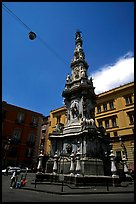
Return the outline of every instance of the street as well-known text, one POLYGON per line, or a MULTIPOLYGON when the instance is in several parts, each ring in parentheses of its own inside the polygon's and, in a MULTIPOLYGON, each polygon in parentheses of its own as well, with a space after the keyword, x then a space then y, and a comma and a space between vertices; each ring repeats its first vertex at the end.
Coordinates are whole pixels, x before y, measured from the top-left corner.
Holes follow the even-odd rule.
POLYGON ((61 195, 35 191, 20 189, 11 189, 9 188, 10 182, 10 176, 2 176, 2 202, 134 202, 134 193, 127 193, 103 194, 87 194, 69 195, 61 195))

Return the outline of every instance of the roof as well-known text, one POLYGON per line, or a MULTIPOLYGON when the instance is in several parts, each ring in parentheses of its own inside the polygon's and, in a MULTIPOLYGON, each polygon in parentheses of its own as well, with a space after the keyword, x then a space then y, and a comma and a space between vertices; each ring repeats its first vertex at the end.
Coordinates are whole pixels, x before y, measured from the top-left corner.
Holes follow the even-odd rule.
POLYGON ((106 93, 115 91, 121 89, 119 88, 123 88, 127 87, 132 84, 133 86, 134 82, 128 82, 130 83, 124 84, 119 86, 104 92, 102 92, 96 95, 97 96, 99 96, 106 93))

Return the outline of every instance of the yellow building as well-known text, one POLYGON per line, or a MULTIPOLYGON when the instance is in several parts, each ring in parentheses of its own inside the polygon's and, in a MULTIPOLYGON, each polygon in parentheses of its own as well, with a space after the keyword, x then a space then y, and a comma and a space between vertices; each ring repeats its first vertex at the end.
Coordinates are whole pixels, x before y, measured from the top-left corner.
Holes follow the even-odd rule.
POLYGON ((113 89, 103 93, 97 95, 95 111, 95 119, 97 127, 102 125, 106 130, 107 134, 109 134, 113 142, 113 148, 115 155, 119 154, 123 155, 123 151, 125 151, 125 149, 121 146, 122 142, 118 139, 121 137, 122 141, 126 147, 128 160, 128 164, 129 168, 132 164, 133 166, 134 158, 134 82, 132 82, 113 89))
MULTIPOLYGON (((61 123, 61 124, 65 125, 66 115, 65 117, 66 113, 66 109, 63 105, 63 107, 61 107, 57 109, 50 111, 49 127, 48 135, 54 131, 55 131, 56 127, 56 125, 61 123)), ((46 149, 46 154, 48 154, 49 156, 50 152, 50 142, 48 139, 46 149)))
MULTIPOLYGON (((115 155, 120 154, 122 157, 124 153, 128 154, 127 155, 128 161, 128 167, 133 166, 134 162, 134 82, 132 82, 102 93, 97 95, 96 99, 95 116, 95 120, 96 126, 102 126, 106 129, 106 133, 110 135, 113 144, 113 148, 115 155), (125 148, 123 148, 123 144, 124 144, 126 148, 126 152, 125 152, 125 148), (120 142, 119 138, 123 139, 120 142)), ((47 133, 51 133, 55 130, 57 123, 61 123, 65 125, 66 116, 66 109, 63 105, 63 107, 53 110, 50 113, 49 132, 47 133)), ((47 153, 51 152, 50 151, 50 142, 48 139, 46 150, 47 148, 47 153)))

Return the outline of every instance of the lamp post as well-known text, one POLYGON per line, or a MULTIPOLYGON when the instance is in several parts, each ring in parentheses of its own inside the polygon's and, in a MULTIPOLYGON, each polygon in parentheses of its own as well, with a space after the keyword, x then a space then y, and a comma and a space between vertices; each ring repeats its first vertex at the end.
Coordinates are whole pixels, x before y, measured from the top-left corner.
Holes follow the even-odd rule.
POLYGON ((129 172, 127 164, 128 159, 127 155, 127 151, 125 146, 123 142, 121 137, 119 137, 120 144, 123 149, 124 153, 123 151, 123 156, 122 160, 124 168, 123 171, 124 169, 124 173, 126 177, 132 177, 128 174, 129 172))
POLYGON ((125 146, 123 142, 121 137, 119 135, 119 138, 120 144, 123 149, 124 152, 123 155, 125 154, 126 159, 128 159, 127 155, 127 151, 125 146))

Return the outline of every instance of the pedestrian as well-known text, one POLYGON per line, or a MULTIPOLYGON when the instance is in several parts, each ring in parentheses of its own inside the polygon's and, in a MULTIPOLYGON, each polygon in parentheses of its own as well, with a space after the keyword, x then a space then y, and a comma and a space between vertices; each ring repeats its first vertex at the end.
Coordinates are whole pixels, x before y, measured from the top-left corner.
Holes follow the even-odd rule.
POLYGON ((13 189, 11 188, 15 188, 17 180, 18 180, 17 171, 18 170, 15 170, 12 175, 11 178, 10 188, 13 189))
POLYGON ((26 180, 26 176, 23 176, 22 174, 21 181, 21 186, 25 186, 27 182, 26 180))
POLYGON ((21 181, 17 181, 16 184, 16 188, 21 188, 21 181))

